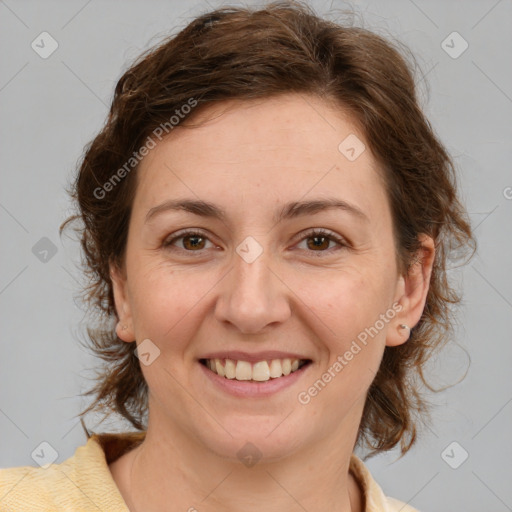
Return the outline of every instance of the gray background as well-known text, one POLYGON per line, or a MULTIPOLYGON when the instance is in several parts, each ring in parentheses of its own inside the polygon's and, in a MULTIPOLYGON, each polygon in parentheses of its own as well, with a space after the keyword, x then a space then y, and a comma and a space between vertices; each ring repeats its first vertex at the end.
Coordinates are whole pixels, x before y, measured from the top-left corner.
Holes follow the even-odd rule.
MULTIPOLYGON (((30 454, 44 440, 58 451, 57 463, 67 459, 86 439, 76 416, 86 402, 77 395, 90 386, 94 361, 76 340, 83 335, 83 312, 74 300, 80 279, 76 266, 79 261, 78 244, 68 237, 59 238, 58 227, 71 210, 65 191, 84 146, 102 126, 116 81, 129 62, 171 30, 180 29, 197 14, 222 4, 215 1, 4 1, 0 1, 1 76, 0 81, 1 178, 0 215, 2 263, 0 270, 1 351, 0 362, 0 467, 35 464, 30 454), (48 59, 42 59, 30 46, 42 31, 48 31, 60 46, 48 59), (39 242, 45 236, 55 245, 56 254, 41 252, 50 247, 47 241, 39 242)), ((426 80, 418 79, 423 107, 443 142, 454 157, 461 177, 461 188, 479 243, 479 251, 468 267, 451 271, 466 294, 459 311, 456 339, 431 365, 432 381, 440 385, 453 383, 463 376, 472 358, 465 381, 446 391, 428 397, 434 406, 432 424, 422 431, 417 446, 395 464, 397 450, 367 461, 368 467, 387 494, 409 502, 423 512, 499 512, 512 510, 511 465, 512 384, 511 379, 512 275, 510 271, 512 195, 511 151, 512 73, 510 62, 512 46, 512 1, 454 1, 397 0, 352 2, 366 26, 384 35, 392 34, 414 51, 426 80), (455 30, 470 44, 459 58, 450 57, 440 44, 455 30), (460 462, 464 449, 470 457, 455 470, 447 464, 460 462), (453 441, 458 443, 454 450, 444 451, 453 441)), ((330 1, 311 2, 319 14, 336 19, 330 1)), ((97 430, 122 430, 126 424, 104 422, 97 430)), ((87 425, 94 429, 100 417, 88 417, 87 425)), ((333 1, 333 8, 344 9, 350 4, 333 1)), ((454 49, 460 48, 461 40, 454 40, 454 49)))

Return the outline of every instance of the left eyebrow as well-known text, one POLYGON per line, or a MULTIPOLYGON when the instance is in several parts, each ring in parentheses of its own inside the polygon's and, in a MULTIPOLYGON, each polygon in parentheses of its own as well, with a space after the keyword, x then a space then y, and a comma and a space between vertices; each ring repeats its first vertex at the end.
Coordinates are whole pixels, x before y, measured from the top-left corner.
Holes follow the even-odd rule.
POLYGON ((322 199, 299 202, 293 202, 286 204, 278 214, 274 218, 275 222, 307 215, 313 215, 328 210, 336 209, 345 211, 362 220, 369 222, 369 219, 361 209, 355 205, 336 198, 328 198, 322 199))
MULTIPOLYGON (((278 223, 282 221, 307 215, 313 215, 328 210, 336 209, 345 211, 362 220, 369 222, 367 215, 358 207, 345 201, 335 198, 326 198, 314 200, 288 203, 279 211, 274 215, 274 222, 278 223)), ((207 201, 191 199, 183 199, 179 200, 170 200, 152 208, 147 212, 145 223, 149 222, 155 215, 167 211, 172 211, 183 210, 199 216, 215 218, 221 220, 226 219, 226 212, 220 207, 207 201)))

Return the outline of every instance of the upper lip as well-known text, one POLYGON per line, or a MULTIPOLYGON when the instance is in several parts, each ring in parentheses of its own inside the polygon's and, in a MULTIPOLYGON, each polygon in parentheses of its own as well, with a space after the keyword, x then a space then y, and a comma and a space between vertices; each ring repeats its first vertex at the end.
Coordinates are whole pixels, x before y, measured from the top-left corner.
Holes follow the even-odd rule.
POLYGON ((264 351, 256 353, 249 353, 241 351, 220 351, 209 353, 201 357, 200 359, 226 359, 246 361, 252 363, 265 360, 282 359, 288 359, 310 360, 312 359, 296 353, 279 351, 264 351))

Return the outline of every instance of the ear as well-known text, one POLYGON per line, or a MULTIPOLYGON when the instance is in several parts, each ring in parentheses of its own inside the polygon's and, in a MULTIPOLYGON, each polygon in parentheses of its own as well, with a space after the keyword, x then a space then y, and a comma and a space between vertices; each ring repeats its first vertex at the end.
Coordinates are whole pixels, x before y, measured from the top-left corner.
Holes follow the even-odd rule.
POLYGON ((131 342, 135 341, 135 337, 127 284, 126 273, 115 264, 111 263, 110 266, 110 276, 112 281, 114 298, 117 316, 119 320, 116 326, 116 333, 119 338, 126 342, 131 342))
POLYGON ((422 246, 415 255, 406 275, 401 276, 397 288, 397 294, 396 301, 401 305, 401 309, 395 317, 389 329, 386 339, 386 346, 397 346, 403 344, 409 339, 410 333, 410 329, 418 323, 423 313, 430 284, 430 280, 435 256, 435 244, 432 238, 428 235, 422 234, 418 238, 422 246), (409 327, 409 329, 399 327, 402 325, 409 327))

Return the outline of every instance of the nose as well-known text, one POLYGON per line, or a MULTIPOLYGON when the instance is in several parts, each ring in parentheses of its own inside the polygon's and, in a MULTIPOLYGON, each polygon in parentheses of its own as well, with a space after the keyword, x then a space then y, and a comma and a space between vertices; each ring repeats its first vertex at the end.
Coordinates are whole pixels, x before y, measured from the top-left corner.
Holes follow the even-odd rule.
POLYGON ((272 267, 272 262, 268 251, 264 251, 251 264, 235 252, 233 256, 233 266, 226 277, 221 281, 219 294, 215 309, 215 316, 220 322, 229 323, 242 333, 246 334, 259 332, 269 325, 283 323, 291 316, 289 301, 290 290, 272 267))

